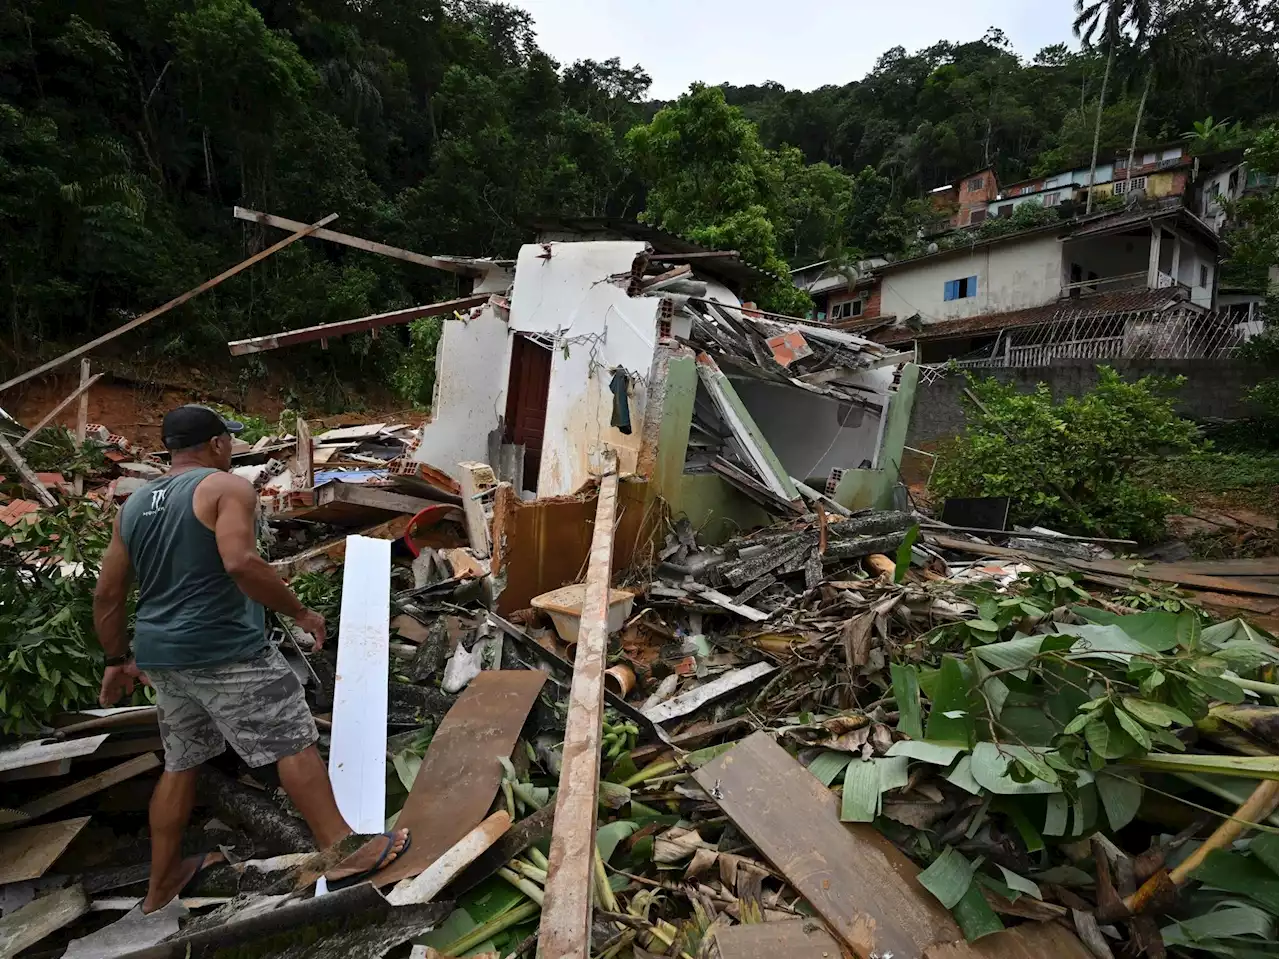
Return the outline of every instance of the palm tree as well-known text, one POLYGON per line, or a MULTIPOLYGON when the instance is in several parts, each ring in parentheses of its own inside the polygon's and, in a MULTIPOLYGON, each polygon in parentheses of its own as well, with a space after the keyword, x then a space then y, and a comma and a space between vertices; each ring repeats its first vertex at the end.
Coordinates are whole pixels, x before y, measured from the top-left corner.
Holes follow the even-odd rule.
POLYGON ((1145 36, 1151 13, 1151 0, 1075 0, 1076 17, 1073 23, 1073 32, 1081 39, 1083 46, 1090 46, 1095 35, 1100 33, 1107 44, 1107 56, 1096 116, 1086 207, 1086 213, 1091 212, 1103 109, 1116 48, 1126 28, 1131 27, 1140 36, 1145 36))

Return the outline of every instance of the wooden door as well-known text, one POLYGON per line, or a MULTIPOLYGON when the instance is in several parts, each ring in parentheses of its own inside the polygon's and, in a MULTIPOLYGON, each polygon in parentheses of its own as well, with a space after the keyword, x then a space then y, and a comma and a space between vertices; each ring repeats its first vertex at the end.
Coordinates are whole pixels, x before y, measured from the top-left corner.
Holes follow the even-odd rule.
POLYGON ((552 356, 550 350, 522 336, 513 337, 505 419, 504 442, 525 446, 523 488, 536 492, 546 419, 552 356))

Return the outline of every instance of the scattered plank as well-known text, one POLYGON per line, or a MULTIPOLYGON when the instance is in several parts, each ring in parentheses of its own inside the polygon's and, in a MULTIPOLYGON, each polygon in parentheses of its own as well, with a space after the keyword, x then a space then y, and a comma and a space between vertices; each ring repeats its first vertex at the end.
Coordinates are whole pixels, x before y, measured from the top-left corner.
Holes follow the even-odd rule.
POLYGON ((385 823, 387 696, 390 589, 390 542, 352 535, 347 542, 341 610, 341 640, 338 645, 329 764, 329 775, 340 811, 355 832, 380 833, 385 823))
POLYGON ((23 481, 34 491, 39 502, 46 507, 57 507, 57 500, 26 462, 4 433, 0 431, 0 450, 13 466, 23 481))
POLYGON ((518 822, 506 831, 490 848, 483 853, 449 884, 444 891, 447 897, 456 899, 467 892, 531 846, 545 841, 551 837, 555 810, 554 804, 548 804, 518 822))
POLYGON ((741 924, 726 928, 716 928, 715 939, 721 959, 775 959, 782 956, 791 959, 833 959, 840 956, 840 949, 836 941, 819 921, 812 919, 795 919, 769 922, 741 924))
POLYGON ((504 810, 499 810, 487 818, 458 841, 415 878, 402 880, 386 898, 394 906, 429 903, 456 877, 499 839, 511 826, 511 816, 504 810))
POLYGON ((72 403, 78 399, 95 383, 105 375, 100 373, 95 375, 87 380, 82 380, 74 390, 54 407, 32 427, 13 445, 20 450, 27 442, 48 425, 72 403))
POLYGON ((296 423, 297 442, 296 453, 299 474, 303 488, 309 489, 315 486, 314 471, 315 460, 313 440, 309 426, 303 417, 299 416, 296 423))
POLYGON ((90 352, 100 346, 140 326, 216 286, 300 239, 315 232, 337 218, 337 214, 331 214, 311 225, 299 224, 299 228, 289 236, 223 272, 149 312, 125 323, 113 330, 31 370, 0 384, 0 392, 36 377, 69 361, 90 352))
MULTIPOLYGON (((485 818, 501 783, 503 769, 497 758, 509 756, 546 677, 537 670, 482 671, 459 696, 436 730, 396 825, 411 829, 414 841, 407 853, 376 876, 376 884, 382 887, 421 873, 485 818)), ((382 750, 374 757, 379 764, 386 762, 382 750)), ((386 778, 379 765, 378 778, 386 778)))
POLYGON ((1087 949, 1076 935, 1054 922, 1028 922, 985 937, 973 943, 961 941, 931 946, 924 951, 923 959, 1093 959, 1093 953, 1087 949))
POLYGON ((919 869, 871 825, 840 823, 838 799, 767 734, 760 731, 693 773, 696 782, 712 797, 731 820, 858 956, 880 955, 917 956, 933 943, 957 941, 964 937, 946 909, 915 880, 919 869))
MULTIPOLYGON (((383 255, 419 265, 442 270, 465 276, 478 277, 483 274, 479 268, 467 261, 434 257, 335 231, 320 229, 311 234, 316 238, 383 255)), ((296 230, 306 225, 301 222, 236 206, 233 211, 235 218, 287 230, 296 230)))
POLYGON ((316 490, 317 507, 322 507, 334 503, 346 503, 385 511, 391 513, 402 513, 412 515, 437 504, 433 501, 411 496, 389 489, 339 481, 324 484, 316 490))
POLYGON ((608 611, 618 480, 615 462, 601 479, 596 509, 562 755, 562 765, 556 801, 555 826, 550 844, 548 874, 538 936, 540 959, 587 959, 589 948, 604 689, 604 674, 608 635, 608 611))
POLYGON ((694 582, 684 584, 683 588, 689 592, 753 622, 760 622, 768 619, 770 614, 754 608, 736 603, 733 598, 713 589, 694 582))
POLYGON ((308 342, 322 341, 355 333, 368 332, 387 326, 407 323, 420 318, 444 315, 473 308, 487 303, 491 295, 486 293, 349 320, 228 342, 231 355, 242 355, 267 351, 308 342))
POLYGON ((10 913, 0 920, 0 959, 9 959, 89 912, 89 903, 84 891, 79 884, 47 894, 10 913))
POLYGON ((45 824, 24 827, 0 834, 0 885, 41 877, 89 821, 89 816, 45 824))
POLYGON ((44 742, 28 742, 0 749, 0 771, 13 770, 66 759, 80 758, 95 753, 109 737, 106 733, 78 739, 44 742))
POLYGON ((188 912, 179 899, 175 899, 162 908, 144 915, 140 905, 128 912, 124 917, 82 938, 70 941, 62 959, 112 959, 150 947, 179 932, 181 920, 188 912))
POLYGON ((666 722, 695 711, 710 702, 734 690, 753 683, 779 668, 768 662, 759 662, 750 666, 728 672, 691 690, 659 703, 645 712, 646 717, 656 723, 666 722))
POLYGON ((30 819, 36 819, 62 807, 148 771, 160 767, 162 763, 155 753, 145 753, 132 759, 73 784, 40 797, 22 807, 21 811, 27 814, 30 819))

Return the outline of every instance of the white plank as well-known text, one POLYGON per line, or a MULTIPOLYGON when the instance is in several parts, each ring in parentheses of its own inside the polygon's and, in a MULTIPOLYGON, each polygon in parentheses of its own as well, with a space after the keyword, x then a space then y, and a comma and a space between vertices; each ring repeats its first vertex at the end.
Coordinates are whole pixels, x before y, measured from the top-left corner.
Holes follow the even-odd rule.
POLYGON ((656 723, 661 723, 687 714, 733 690, 753 682, 775 671, 777 667, 769 663, 761 662, 748 667, 730 672, 644 711, 645 717, 656 723))
POLYGON ((355 535, 347 537, 332 723, 329 774, 339 809, 356 833, 381 833, 385 822, 385 771, 390 593, 390 541, 355 535))
POLYGON ((371 439, 377 437, 387 424, 381 423, 335 428, 313 437, 316 443, 330 443, 351 440, 371 439))
POLYGON ((35 900, 0 920, 0 958, 9 959, 60 929, 70 924, 88 911, 89 905, 82 887, 76 885, 54 892, 35 900))
POLYGON ((26 742, 13 747, 0 749, 0 771, 12 770, 40 764, 87 756, 95 752, 108 737, 107 733, 78 739, 46 742, 26 742))

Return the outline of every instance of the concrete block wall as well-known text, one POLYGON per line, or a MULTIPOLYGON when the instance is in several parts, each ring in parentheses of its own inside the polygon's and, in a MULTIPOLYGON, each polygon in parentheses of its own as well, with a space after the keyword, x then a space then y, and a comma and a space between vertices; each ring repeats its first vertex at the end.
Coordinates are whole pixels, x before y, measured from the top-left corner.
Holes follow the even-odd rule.
MULTIPOLYGON (((1137 360, 1114 359, 1106 363, 1130 380, 1151 374, 1186 377, 1186 381, 1176 397, 1176 410, 1193 421, 1214 418, 1235 419, 1249 415, 1242 397, 1243 392, 1264 378, 1275 375, 1275 371, 1236 359, 1137 360)), ((961 394, 967 379, 958 373, 944 376, 926 384, 923 377, 917 391, 907 444, 914 447, 930 446, 964 432, 966 403, 961 394)), ((1055 400, 1082 395, 1096 385, 1098 363, 1091 360, 1064 360, 1050 367, 974 370, 981 377, 993 376, 1002 382, 1013 384, 1020 392, 1032 392, 1040 382, 1048 384, 1055 400)))

